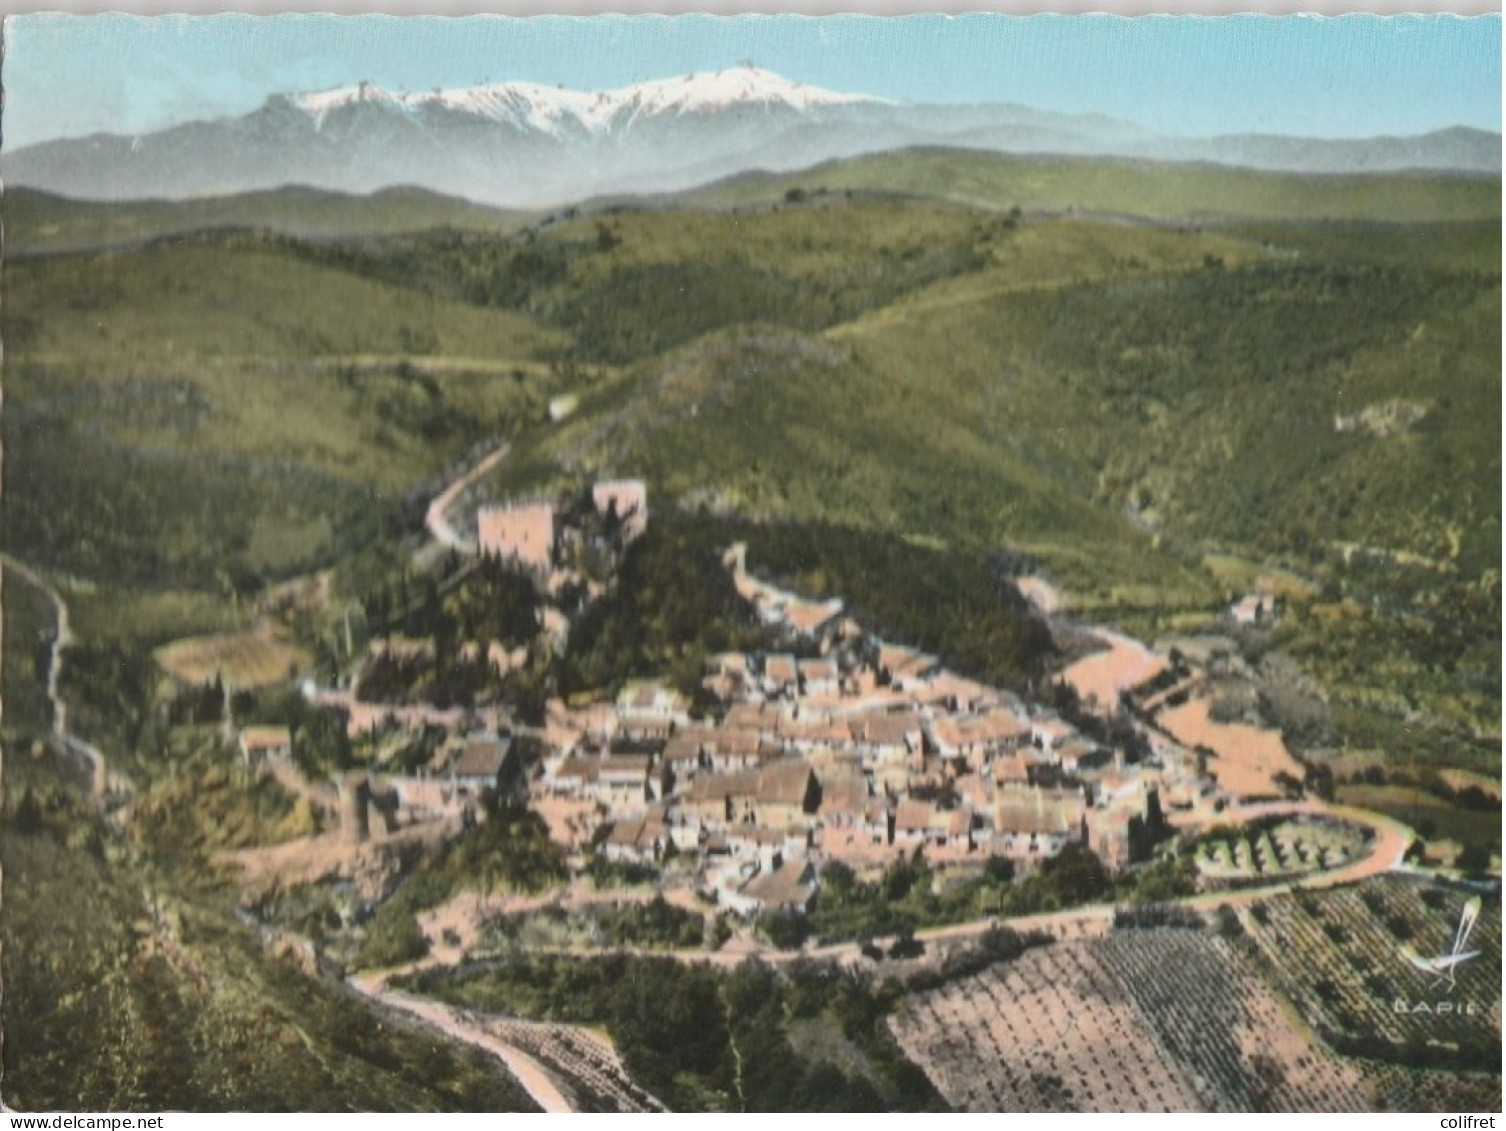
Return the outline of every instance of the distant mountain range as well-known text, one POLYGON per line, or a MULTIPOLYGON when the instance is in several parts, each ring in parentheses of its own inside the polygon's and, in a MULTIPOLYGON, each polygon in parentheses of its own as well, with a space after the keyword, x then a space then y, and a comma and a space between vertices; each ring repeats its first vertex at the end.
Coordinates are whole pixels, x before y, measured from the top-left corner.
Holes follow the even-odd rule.
POLYGON ((240 117, 193 122, 134 137, 105 134, 40 143, 0 155, 0 173, 7 182, 85 199, 187 198, 300 184, 358 194, 408 184, 503 207, 538 208, 601 195, 672 192, 752 170, 787 171, 842 157, 922 145, 1016 153, 1090 155, 1222 164, 1306 173, 1381 173, 1412 169, 1500 175, 1501 135, 1461 127, 1410 137, 1329 140, 1268 135, 1170 138, 1104 116, 1056 114, 1011 104, 945 105, 903 104, 801 84, 757 68, 746 67, 641 83, 611 91, 584 92, 517 82, 420 93, 391 92, 368 84, 316 93, 272 96, 260 109, 240 117))

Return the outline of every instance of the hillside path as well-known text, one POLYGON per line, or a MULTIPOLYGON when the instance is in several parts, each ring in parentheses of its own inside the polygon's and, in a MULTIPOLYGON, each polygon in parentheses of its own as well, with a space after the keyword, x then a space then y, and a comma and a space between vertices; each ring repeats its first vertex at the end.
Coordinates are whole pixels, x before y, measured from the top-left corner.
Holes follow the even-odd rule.
POLYGON ((458 477, 433 499, 426 512, 425 526, 435 540, 446 549, 452 549, 465 553, 474 553, 477 547, 472 540, 462 535, 449 521, 447 512, 461 494, 495 468, 509 453, 511 444, 503 443, 458 477))
POLYGON ((68 608, 60 593, 36 571, 8 554, 0 553, 0 572, 9 571, 44 594, 54 609, 55 630, 51 646, 46 688, 46 695, 51 708, 53 736, 65 749, 85 760, 90 765, 93 797, 101 802, 112 789, 124 790, 126 783, 117 775, 110 775, 103 753, 95 746, 68 730, 68 708, 60 689, 65 650, 73 644, 68 608))
POLYGON ((568 1113, 574 1109, 539 1062, 521 1050, 472 1023, 462 1011, 433 1000, 411 996, 388 988, 385 974, 351 976, 347 984, 375 1003, 407 1013, 427 1023, 452 1039, 481 1049, 502 1062, 545 1113, 568 1113))

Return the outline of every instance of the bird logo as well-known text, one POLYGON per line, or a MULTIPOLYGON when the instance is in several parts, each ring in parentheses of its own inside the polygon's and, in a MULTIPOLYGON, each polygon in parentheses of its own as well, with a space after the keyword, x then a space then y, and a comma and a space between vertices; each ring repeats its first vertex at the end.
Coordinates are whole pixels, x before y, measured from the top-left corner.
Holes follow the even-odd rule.
POLYGON ((1409 946, 1400 947, 1401 955, 1420 972, 1434 976, 1431 986, 1437 986, 1446 980, 1451 990, 1456 986, 1457 968, 1464 963, 1479 956, 1480 950, 1464 951, 1465 947, 1478 919, 1482 905, 1481 897, 1475 896, 1466 903, 1462 911, 1451 949, 1447 953, 1432 957, 1425 957, 1409 946))

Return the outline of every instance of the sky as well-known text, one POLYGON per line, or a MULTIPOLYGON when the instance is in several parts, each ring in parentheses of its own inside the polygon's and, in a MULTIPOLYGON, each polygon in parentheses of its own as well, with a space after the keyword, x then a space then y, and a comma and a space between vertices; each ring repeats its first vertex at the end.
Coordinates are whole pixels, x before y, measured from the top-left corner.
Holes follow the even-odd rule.
POLYGON ((1038 16, 640 16, 598 17, 166 16, 16 16, 5 19, 3 143, 6 148, 102 131, 132 135, 187 121, 249 113, 273 93, 316 90, 368 81, 393 90, 419 90, 516 79, 593 90, 750 62, 804 83, 910 102, 1016 102, 1051 111, 1103 113, 1177 136, 1254 132, 1340 137, 1419 133, 1454 125, 1501 130, 1501 17, 1491 16, 1194 17, 1038 16))

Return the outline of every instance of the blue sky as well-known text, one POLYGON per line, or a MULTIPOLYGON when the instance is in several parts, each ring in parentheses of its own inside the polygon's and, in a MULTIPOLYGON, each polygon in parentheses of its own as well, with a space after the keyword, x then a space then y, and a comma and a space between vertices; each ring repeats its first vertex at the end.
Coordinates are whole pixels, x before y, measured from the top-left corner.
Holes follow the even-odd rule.
POLYGON ((1311 17, 914 16, 886 18, 868 16, 424 18, 301 16, 162 17, 33 15, 6 19, 4 143, 7 147, 100 131, 137 134, 183 121, 250 112, 272 92, 320 89, 364 80, 405 91, 514 79, 594 89, 750 61, 800 81, 908 101, 1012 101, 1056 111, 1105 113, 1170 133, 1268 132, 1318 136, 1408 134, 1458 124, 1501 130, 1501 16, 1311 17))

